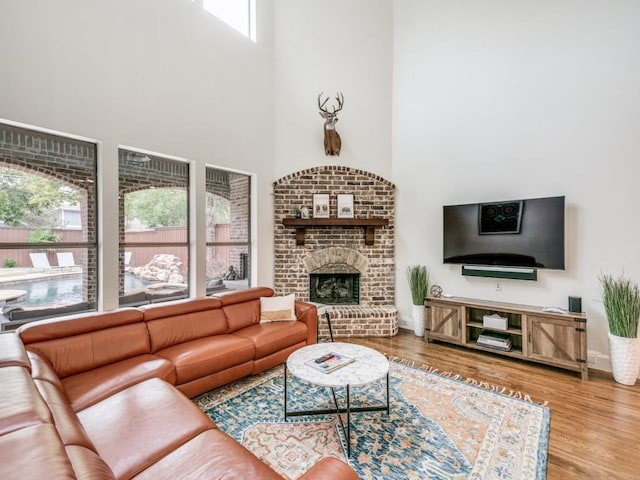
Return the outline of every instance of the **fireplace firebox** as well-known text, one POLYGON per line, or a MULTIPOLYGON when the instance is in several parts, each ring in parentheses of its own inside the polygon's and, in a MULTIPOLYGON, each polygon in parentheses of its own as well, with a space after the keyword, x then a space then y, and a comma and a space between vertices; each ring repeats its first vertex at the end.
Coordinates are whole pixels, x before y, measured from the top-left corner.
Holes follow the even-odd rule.
POLYGON ((330 305, 355 305, 359 304, 360 288, 360 273, 310 273, 310 301, 330 305))

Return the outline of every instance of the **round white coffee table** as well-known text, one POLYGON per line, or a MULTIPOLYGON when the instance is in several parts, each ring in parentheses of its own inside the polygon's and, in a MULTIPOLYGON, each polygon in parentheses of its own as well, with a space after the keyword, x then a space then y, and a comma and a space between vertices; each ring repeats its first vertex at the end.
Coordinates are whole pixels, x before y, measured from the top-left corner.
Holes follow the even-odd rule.
POLYGON ((284 371, 284 412, 285 420, 290 416, 315 415, 333 413, 337 414, 347 442, 347 456, 351 455, 351 443, 350 439, 351 423, 351 413, 358 412, 385 411, 389 414, 389 363, 386 357, 380 353, 368 347, 346 343, 334 342, 310 345, 293 352, 286 361, 284 371), (293 411, 287 410, 287 370, 298 379, 312 384, 331 388, 335 408, 293 411), (351 407, 350 390, 351 386, 363 386, 383 379, 386 378, 386 405, 355 407, 351 407), (328 373, 319 370, 310 365, 317 359, 333 352, 352 357, 354 361, 328 373), (346 388, 346 403, 344 407, 339 407, 334 388, 346 388), (342 418, 342 412, 347 414, 346 425, 342 418))

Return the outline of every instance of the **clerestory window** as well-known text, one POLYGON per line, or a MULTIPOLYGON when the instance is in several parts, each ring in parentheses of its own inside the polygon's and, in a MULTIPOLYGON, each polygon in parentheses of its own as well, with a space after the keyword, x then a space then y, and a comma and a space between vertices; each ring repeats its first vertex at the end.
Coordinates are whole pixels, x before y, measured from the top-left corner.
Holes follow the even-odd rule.
POLYGON ((227 24, 238 31, 251 40, 256 41, 255 4, 255 0, 200 0, 204 10, 214 15, 227 24))

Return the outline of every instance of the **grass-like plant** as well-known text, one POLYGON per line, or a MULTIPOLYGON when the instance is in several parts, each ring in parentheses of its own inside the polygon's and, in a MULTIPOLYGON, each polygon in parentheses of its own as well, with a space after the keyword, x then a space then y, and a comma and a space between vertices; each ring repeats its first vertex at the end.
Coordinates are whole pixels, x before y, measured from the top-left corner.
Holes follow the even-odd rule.
POLYGON ((413 266, 409 265, 406 270, 406 274, 412 297, 412 301, 414 305, 423 305, 427 291, 429 279, 429 272, 426 266, 419 265, 413 266))
POLYGON ((638 283, 621 275, 617 279, 609 274, 602 274, 598 277, 602 287, 602 297, 608 321, 611 334, 621 337, 632 338, 636 338, 638 334, 638 328, 640 317, 640 294, 638 283))

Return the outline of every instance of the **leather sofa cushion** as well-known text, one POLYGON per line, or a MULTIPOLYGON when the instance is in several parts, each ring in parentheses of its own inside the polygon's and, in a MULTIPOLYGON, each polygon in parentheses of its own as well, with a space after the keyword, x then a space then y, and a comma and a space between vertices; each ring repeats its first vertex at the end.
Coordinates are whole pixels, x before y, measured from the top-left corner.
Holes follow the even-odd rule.
POLYGON ((75 445, 69 445, 65 447, 67 455, 71 461, 77 478, 81 480, 115 480, 114 474, 99 455, 91 450, 81 446, 75 445))
POLYGON ((260 315, 260 303, 259 299, 257 299, 238 304, 234 304, 222 307, 226 316, 228 327, 228 332, 233 333, 243 328, 259 323, 260 315))
POLYGON ((95 451, 95 447, 88 437, 77 416, 63 393, 55 386, 48 382, 40 380, 35 380, 35 384, 40 394, 47 404, 53 417, 53 422, 56 426, 59 435, 64 445, 78 445, 95 451))
POLYGON ((307 327, 304 323, 296 321, 297 322, 277 322, 255 325, 236 331, 234 335, 241 336, 249 339, 254 343, 256 351, 254 359, 259 359, 298 343, 306 341, 307 337, 307 327))
POLYGON ((190 313, 219 309, 222 305, 220 300, 210 297, 205 298, 187 299, 173 302, 166 304, 158 304, 146 306, 142 306, 138 309, 143 312, 144 320, 148 321, 190 313))
POLYGON ((52 416, 45 402, 39 394, 28 372, 24 367, 14 366, 0 368, 0 406, 0 435, 35 425, 52 422, 52 416))
POLYGON ((143 319, 143 315, 140 310, 133 308, 124 308, 115 311, 105 312, 95 312, 84 314, 78 314, 71 316, 54 318, 50 320, 45 320, 27 324, 22 326, 18 329, 18 333, 24 343, 27 344, 60 338, 64 338, 92 332, 102 329, 107 329, 129 324, 134 323, 140 323, 143 319))
POLYGON ((158 356, 146 354, 131 358, 72 376, 66 378, 61 382, 74 411, 82 410, 99 401, 134 384, 139 383, 150 378, 157 377, 171 383, 175 383, 175 368, 169 361, 158 356))
POLYGON ((318 461, 315 465, 297 480, 323 480, 330 479, 353 480, 359 480, 359 477, 355 471, 348 465, 344 462, 334 457, 327 456, 318 461))
POLYGON ((146 326, 142 321, 134 324, 123 325, 116 328, 102 329, 97 328, 95 331, 71 336, 26 344, 28 349, 36 352, 43 356, 50 362, 56 373, 61 379, 76 374, 114 363, 128 358, 150 353, 150 345, 148 332, 146 326))
POLYGON ((182 478, 200 478, 209 480, 218 479, 243 479, 282 480, 282 477, 252 454, 244 447, 220 430, 207 430, 180 447, 134 477, 135 480, 170 480, 182 478))
POLYGON ((176 373, 176 384, 179 385, 204 376, 253 360, 255 351, 254 345, 249 339, 225 334, 200 339, 176 345, 157 352, 159 356, 165 357, 175 365, 176 373))
MULTIPOLYGON (((216 428, 212 421, 193 403, 177 390, 162 380, 154 378, 132 386, 79 412, 78 416, 98 452, 117 478, 130 478, 152 465, 205 430, 216 428)), ((180 475, 173 478, 186 478, 180 475)))
POLYGON ((54 371, 50 363, 40 355, 34 352, 27 351, 27 355, 31 366, 31 374, 32 378, 46 381, 55 385, 62 391, 64 390, 61 381, 54 371))
POLYGON ((147 322, 151 343, 151 352, 154 353, 165 348, 178 344, 205 337, 223 334, 227 334, 227 322, 223 311, 219 308, 215 309, 186 313, 150 321, 147 322))
POLYGON ((189 398, 207 392, 212 389, 222 386, 241 378, 251 375, 255 364, 252 360, 247 362, 234 366, 206 376, 197 378, 189 382, 176 385, 179 390, 189 398))
POLYGON ((245 303, 254 300, 259 300, 260 297, 268 297, 273 296, 274 290, 268 287, 252 287, 252 288, 236 290, 228 292, 220 292, 213 297, 217 298, 221 303, 223 307, 231 305, 245 303))
POLYGON ((77 478, 54 425, 47 423, 25 428, 0 436, 0 478, 7 479, 22 479, 26 478, 54 480, 72 480, 77 478))

